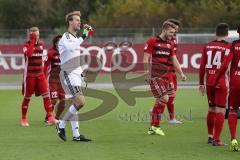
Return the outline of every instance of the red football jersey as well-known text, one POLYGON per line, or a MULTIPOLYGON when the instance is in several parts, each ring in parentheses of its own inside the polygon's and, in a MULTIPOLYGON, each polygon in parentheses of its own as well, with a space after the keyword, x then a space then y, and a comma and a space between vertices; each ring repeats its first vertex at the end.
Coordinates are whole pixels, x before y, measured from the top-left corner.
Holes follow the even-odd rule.
MULTIPOLYGON (((216 81, 216 79, 219 73, 221 68, 223 67, 224 63, 225 58, 226 60, 230 53, 230 50, 228 46, 228 42, 224 41, 225 40, 219 41, 215 40, 207 44, 204 48, 202 54, 200 67, 199 74, 199 84, 202 85, 204 84, 204 76, 206 71, 206 85, 209 86, 214 86, 216 81)), ((219 82, 220 86, 224 87, 228 86, 229 80, 228 81, 229 78, 226 73, 226 70, 225 73, 220 76, 222 77, 219 77, 219 82)))
POLYGON ((231 50, 232 58, 230 72, 230 87, 233 88, 240 88, 240 38, 239 40, 233 41, 230 49, 231 50))
POLYGON ((59 50, 51 49, 49 51, 48 49, 47 60, 45 62, 44 66, 44 70, 45 74, 48 78, 50 83, 53 82, 60 82, 59 78, 60 70, 61 72, 60 64, 61 60, 60 62, 60 55, 58 51, 59 50))
POLYGON ((166 41, 161 39, 159 36, 155 36, 157 37, 153 37, 148 40, 145 46, 144 51, 151 55, 152 62, 151 63, 151 76, 154 77, 163 77, 167 78, 173 75, 174 74, 174 70, 172 67, 172 61, 171 57, 175 55, 174 50, 174 44, 170 41, 166 40, 166 41))
POLYGON ((24 76, 31 77, 36 77, 40 76, 44 74, 43 71, 43 58, 42 60, 43 54, 43 41, 41 41, 39 40, 36 44, 35 43, 33 48, 32 50, 30 45, 31 45, 29 41, 25 43, 23 47, 23 51, 25 59, 25 63, 24 76))

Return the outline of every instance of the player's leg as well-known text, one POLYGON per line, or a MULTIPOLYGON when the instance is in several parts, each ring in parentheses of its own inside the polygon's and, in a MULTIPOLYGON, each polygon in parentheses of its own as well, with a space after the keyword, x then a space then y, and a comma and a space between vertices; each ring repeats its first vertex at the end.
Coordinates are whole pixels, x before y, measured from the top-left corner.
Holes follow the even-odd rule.
POLYGON ((223 146, 227 144, 222 143, 221 139, 220 141, 220 136, 224 125, 225 113, 226 109, 227 97, 227 88, 216 88, 215 93, 216 112, 214 131, 214 138, 213 145, 216 146, 223 146))
POLYGON ((66 98, 70 98, 71 99, 73 103, 72 104, 66 112, 63 118, 57 126, 57 128, 56 126, 60 138, 64 140, 66 140, 65 131, 66 122, 71 121, 71 123, 73 134, 73 140, 76 141, 91 141, 91 140, 79 134, 79 129, 78 110, 80 109, 84 106, 85 102, 85 98, 84 98, 81 86, 81 83, 82 83, 80 77, 76 77, 75 75, 68 75, 66 72, 62 71, 60 75, 61 83, 66 95, 66 98), (79 86, 75 85, 77 84, 80 84, 79 86))
POLYGON ((59 102, 56 107, 56 113, 55 118, 58 119, 60 118, 60 116, 64 110, 66 106, 67 103, 65 102, 67 102, 64 90, 63 89, 61 83, 58 83, 57 88, 58 86, 57 90, 58 94, 59 102))
POLYGON ((215 97, 215 88, 207 86, 206 89, 206 91, 208 99, 208 103, 209 107, 206 120, 207 121, 208 135, 208 143, 211 144, 212 144, 213 140, 214 127, 215 123, 216 111, 216 106, 214 101, 215 97))
POLYGON ((173 89, 170 93, 169 91, 168 97, 169 95, 169 99, 167 105, 168 110, 169 114, 169 123, 172 124, 181 124, 183 123, 175 118, 174 109, 175 94, 175 92, 173 89))
POLYGON ((22 116, 21 125, 24 126, 29 126, 29 124, 27 120, 27 112, 29 107, 29 103, 32 95, 34 91, 35 85, 35 78, 28 78, 28 77, 24 80, 22 88, 23 93, 22 91, 24 97, 22 103, 22 116))
POLYGON ((41 94, 43 99, 44 108, 46 112, 47 122, 50 126, 51 125, 56 122, 56 120, 53 116, 52 114, 53 110, 53 107, 51 103, 50 95, 48 86, 45 76, 40 76, 39 78, 38 76, 37 83, 37 92, 41 94))
POLYGON ((167 106, 169 114, 169 121, 170 119, 169 123, 172 124, 179 124, 183 123, 175 119, 174 108, 175 97, 176 93, 175 95, 177 88, 177 79, 176 75, 173 75, 171 79, 172 82, 170 84, 172 88, 173 86, 174 91, 173 89, 173 92, 169 93, 169 100, 167 104, 167 106))
POLYGON ((236 88, 232 88, 230 89, 229 100, 229 108, 228 123, 231 137, 231 141, 230 150, 233 151, 238 151, 238 142, 236 138, 236 134, 237 122, 238 121, 237 118, 238 106, 240 106, 240 98, 239 100, 240 94, 240 90, 236 88))
POLYGON ((160 78, 154 78, 149 81, 149 82, 151 90, 155 98, 157 99, 154 106, 153 107, 150 112, 151 119, 150 126, 148 132, 148 134, 154 134, 165 135, 161 129, 160 126, 161 114, 161 110, 167 103, 169 98, 168 95, 168 83, 162 79, 160 78))
POLYGON ((66 102, 64 99, 59 99, 59 101, 55 108, 56 108, 56 113, 55 117, 58 121, 59 120, 61 115, 65 108, 66 102))
POLYGON ((161 113, 161 108, 165 107, 165 106, 167 103, 168 99, 168 95, 167 94, 165 95, 160 98, 159 98, 156 100, 157 102, 150 111, 151 120, 150 122, 150 126, 148 132, 148 134, 152 134, 165 135, 161 128, 160 129, 161 113))

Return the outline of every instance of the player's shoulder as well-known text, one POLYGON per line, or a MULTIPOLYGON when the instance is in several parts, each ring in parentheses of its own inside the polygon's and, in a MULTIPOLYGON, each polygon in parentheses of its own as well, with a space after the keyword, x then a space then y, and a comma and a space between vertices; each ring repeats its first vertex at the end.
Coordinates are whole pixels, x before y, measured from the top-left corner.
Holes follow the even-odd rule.
POLYGON ((240 39, 236 40, 235 40, 231 42, 230 41, 230 45, 234 47, 234 46, 239 45, 240 45, 240 39))
POLYGON ((154 42, 158 40, 159 39, 158 36, 152 36, 154 37, 150 37, 147 41, 148 42, 154 42))
POLYGON ((30 41, 26 41, 23 45, 23 47, 26 47, 30 45, 30 41))
POLYGON ((210 42, 205 45, 205 48, 209 49, 220 48, 228 48, 229 44, 230 43, 224 40, 219 40, 221 41, 217 40, 214 40, 210 42))
POLYGON ((48 54, 53 54, 57 52, 55 49, 52 48, 48 50, 48 54))

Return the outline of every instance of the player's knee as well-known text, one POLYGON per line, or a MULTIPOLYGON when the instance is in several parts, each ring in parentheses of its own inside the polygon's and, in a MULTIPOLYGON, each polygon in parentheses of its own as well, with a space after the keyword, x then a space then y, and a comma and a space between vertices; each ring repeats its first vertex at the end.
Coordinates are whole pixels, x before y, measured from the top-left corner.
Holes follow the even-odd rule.
POLYGON ((217 106, 216 108, 216 112, 226 113, 225 112, 226 110, 224 106, 217 106))
POLYGON ((29 96, 25 96, 24 99, 29 100, 32 98, 29 96))
POLYGON ((78 109, 82 108, 85 104, 85 100, 84 96, 76 96, 74 99, 75 104, 78 108, 78 109))
POLYGON ((168 103, 169 99, 169 96, 167 95, 165 95, 161 97, 160 100, 160 101, 164 103, 168 103))
POLYGON ((59 104, 64 105, 65 104, 65 100, 61 100, 60 99, 59 104))
POLYGON ((56 105, 57 101, 57 99, 51 99, 51 103, 52 105, 56 105))

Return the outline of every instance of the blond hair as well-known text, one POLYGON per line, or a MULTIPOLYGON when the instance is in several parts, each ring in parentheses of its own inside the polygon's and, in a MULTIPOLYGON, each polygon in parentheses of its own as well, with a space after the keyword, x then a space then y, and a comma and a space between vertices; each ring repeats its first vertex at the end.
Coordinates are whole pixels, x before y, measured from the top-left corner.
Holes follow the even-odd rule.
POLYGON ((165 30, 169 28, 177 29, 175 28, 177 27, 174 23, 167 21, 165 21, 162 26, 162 29, 165 30))
POLYGON ((30 30, 30 32, 34 32, 39 31, 39 28, 37 27, 31 27, 30 30))
POLYGON ((74 19, 72 18, 75 14, 76 15, 80 17, 81 17, 81 12, 79 11, 75 11, 68 13, 66 16, 66 22, 68 27, 69 25, 69 21, 72 21, 74 19))

